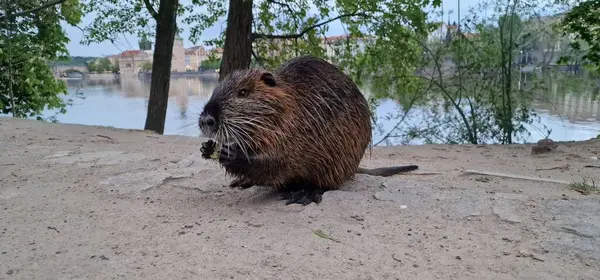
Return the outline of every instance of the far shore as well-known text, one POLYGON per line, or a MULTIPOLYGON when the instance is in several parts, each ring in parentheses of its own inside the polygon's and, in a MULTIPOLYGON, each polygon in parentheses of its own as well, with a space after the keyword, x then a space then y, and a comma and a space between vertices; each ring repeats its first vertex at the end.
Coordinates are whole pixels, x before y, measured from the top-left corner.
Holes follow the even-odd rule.
MULTIPOLYGON (((73 77, 61 77, 61 79, 79 79, 102 80, 112 79, 127 78, 134 78, 151 79, 151 72, 140 72, 136 74, 128 73, 127 74, 121 73, 117 74, 111 73, 89 73, 85 76, 73 77)), ((218 78, 218 73, 212 69, 202 71, 197 71, 175 72, 171 72, 171 78, 194 77, 199 77, 212 78, 210 77, 218 78)))

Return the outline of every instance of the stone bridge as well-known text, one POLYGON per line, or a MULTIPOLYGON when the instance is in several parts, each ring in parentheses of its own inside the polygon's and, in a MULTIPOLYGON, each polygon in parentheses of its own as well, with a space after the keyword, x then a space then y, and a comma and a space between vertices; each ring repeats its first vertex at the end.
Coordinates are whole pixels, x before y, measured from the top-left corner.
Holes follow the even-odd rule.
POLYGON ((75 72, 80 74, 85 77, 89 75, 89 71, 85 65, 56 65, 52 66, 52 71, 55 77, 60 77, 67 74, 75 72))

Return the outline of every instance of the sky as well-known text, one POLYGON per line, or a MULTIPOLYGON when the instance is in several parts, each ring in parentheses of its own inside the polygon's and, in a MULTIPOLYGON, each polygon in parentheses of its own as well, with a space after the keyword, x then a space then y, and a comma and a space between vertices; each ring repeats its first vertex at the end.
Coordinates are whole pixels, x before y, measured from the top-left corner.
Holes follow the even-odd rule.
MULTIPOLYGON (((83 32, 79 28, 71 26, 67 24, 62 24, 70 41, 67 46, 71 56, 106 56, 120 53, 126 50, 138 49, 138 40, 135 36, 129 35, 122 35, 120 40, 114 43, 106 42, 98 44, 83 45, 79 43, 83 37, 83 32)), ((466 13, 470 7, 472 7, 480 1, 477 0, 443 0, 442 3, 444 11, 453 10, 453 14, 449 15, 451 21, 456 21, 457 17, 458 5, 460 1, 460 11, 466 13)), ((223 17, 213 26, 204 31, 202 35, 202 40, 208 40, 214 38, 219 35, 224 26, 225 17, 223 17)), ((189 29, 180 20, 178 24, 182 25, 183 31, 180 35, 184 40, 184 47, 188 48, 195 45, 189 40, 189 29)), ((337 21, 329 24, 329 31, 327 35, 339 35, 344 33, 342 25, 337 21)), ((82 20, 78 27, 82 28, 90 24, 93 19, 93 15, 86 15, 82 20)), ((188 4, 191 0, 180 0, 180 4, 188 4)), ((448 15, 444 17, 444 21, 448 21, 448 15)), ((431 19, 435 19, 434 15, 430 15, 431 19)), ((197 45, 203 44, 199 41, 197 45)), ((441 20, 439 17, 437 20, 441 20)))

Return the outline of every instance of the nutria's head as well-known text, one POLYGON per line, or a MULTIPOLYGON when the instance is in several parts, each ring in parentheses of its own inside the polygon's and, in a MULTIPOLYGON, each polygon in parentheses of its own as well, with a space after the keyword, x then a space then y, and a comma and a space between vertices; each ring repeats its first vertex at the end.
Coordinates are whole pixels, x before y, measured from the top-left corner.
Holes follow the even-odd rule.
POLYGON ((278 128, 283 116, 290 107, 290 97, 286 92, 283 85, 273 73, 262 69, 251 69, 247 70, 234 72, 227 77, 215 88, 211 97, 205 106, 199 118, 199 126, 202 133, 205 137, 212 138, 221 143, 227 143, 234 142, 244 148, 252 150, 265 148, 276 141, 280 132, 278 128))

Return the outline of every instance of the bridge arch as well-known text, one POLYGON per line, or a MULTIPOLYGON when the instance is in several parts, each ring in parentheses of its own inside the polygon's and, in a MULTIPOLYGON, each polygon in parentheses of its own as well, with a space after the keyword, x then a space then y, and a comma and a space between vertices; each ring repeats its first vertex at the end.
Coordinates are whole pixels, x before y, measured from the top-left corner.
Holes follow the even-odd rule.
POLYGON ((58 65, 53 67, 53 72, 56 77, 64 77, 69 74, 72 73, 77 73, 81 74, 83 78, 87 77, 90 74, 87 68, 88 67, 82 66, 62 65, 58 65))

